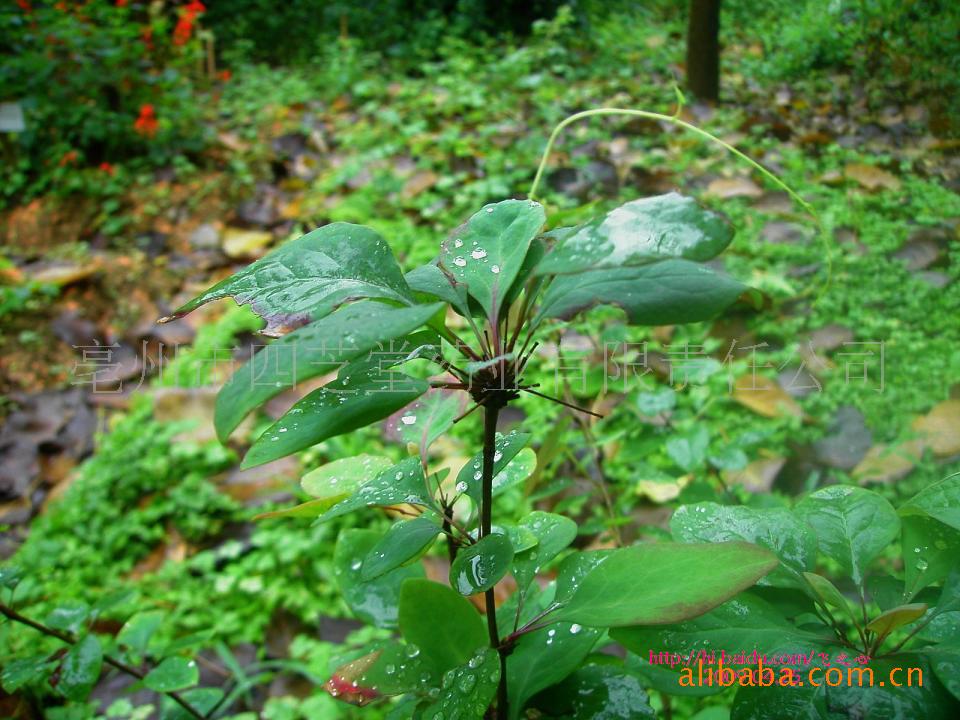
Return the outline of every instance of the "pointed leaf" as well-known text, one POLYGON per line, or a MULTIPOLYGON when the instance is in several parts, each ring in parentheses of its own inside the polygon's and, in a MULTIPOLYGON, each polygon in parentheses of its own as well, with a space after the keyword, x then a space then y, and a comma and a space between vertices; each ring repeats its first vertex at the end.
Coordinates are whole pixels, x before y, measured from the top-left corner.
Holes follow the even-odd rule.
POLYGON ((218 436, 224 442, 247 414, 274 396, 308 379, 335 371, 346 362, 369 355, 371 350, 386 348, 391 341, 404 336, 426 323, 441 306, 436 304, 406 308, 393 308, 378 302, 366 301, 344 307, 331 315, 299 329, 264 348, 234 373, 221 390, 217 398, 214 420, 218 436))
POLYGON ((860 623, 846 599, 829 579, 814 573, 804 572, 803 576, 809 584, 817 598, 821 600, 824 605, 842 610, 851 620, 854 625, 860 626, 860 623))
POLYGON ((142 657, 146 651, 152 636, 161 625, 165 617, 165 613, 158 611, 146 611, 138 613, 128 620, 121 629, 117 636, 117 643, 138 657, 142 657))
POLYGON ((364 581, 372 580, 418 557, 433 543, 440 531, 439 526, 431 519, 424 517, 396 522, 369 552, 363 562, 361 577, 364 581))
POLYGON ((590 664, 580 668, 558 684, 551 687, 533 699, 532 705, 547 712, 550 717, 587 718, 594 720, 640 720, 645 717, 653 720, 656 716, 637 674, 621 666, 590 664))
POLYGON ((471 595, 491 589, 509 571, 514 552, 508 536, 504 534, 494 533, 480 539, 477 543, 461 548, 451 566, 449 576, 451 585, 463 595, 471 595))
POLYGON ((657 325, 680 324, 712 319, 750 289, 744 285, 703 265, 680 259, 662 261, 642 266, 613 268, 587 271, 575 275, 559 276, 550 283, 543 297, 539 317, 568 319, 582 311, 601 304, 613 304, 622 308, 633 325, 657 325))
POLYGON ((686 542, 723 542, 733 540, 741 540, 767 548, 779 557, 784 566, 775 570, 762 580, 760 584, 794 587, 804 587, 796 574, 812 568, 816 560, 817 538, 811 528, 793 516, 790 511, 780 508, 751 508, 743 506, 726 506, 711 502, 705 502, 678 507, 671 518, 670 527, 674 539, 686 542))
POLYGON ((584 564, 573 556, 562 563, 558 571, 556 600, 561 606, 549 617, 596 627, 614 627, 628 625, 673 623, 703 614, 750 586, 777 566, 777 557, 761 547, 737 542, 711 544, 649 543, 620 549, 601 555, 595 564, 583 573, 584 564))
POLYGON ((905 625, 915 622, 926 614, 929 606, 925 603, 910 603, 893 608, 882 613, 867 624, 866 629, 875 633, 881 638, 885 637, 894 630, 905 625))
POLYGON ((380 539, 379 533, 370 530, 348 529, 340 534, 334 550, 334 574, 344 599, 354 615, 365 622, 378 627, 389 628, 396 627, 398 615, 400 588, 406 579, 423 577, 424 573, 421 563, 397 568, 371 581, 364 581, 362 577, 363 559, 380 539))
POLYGON ((468 662, 476 649, 485 646, 488 642, 486 628, 476 608, 465 598, 454 590, 445 585, 425 579, 409 579, 404 582, 400 594, 399 627, 404 640, 412 647, 416 647, 427 662, 431 663, 439 674, 468 662))
POLYGON ((366 482, 378 476, 394 464, 388 457, 361 454, 356 456, 336 460, 314 469, 301 478, 301 486, 306 493, 318 499, 332 499, 349 495, 366 482))
POLYGON ((332 223, 286 244, 216 285, 176 310, 171 319, 182 316, 210 301, 232 295, 239 305, 250 304, 253 310, 267 321, 266 334, 280 334, 285 328, 297 327, 324 316, 346 301, 361 298, 379 298, 413 305, 412 294, 387 243, 372 229, 346 223, 332 223))
POLYGON ((939 481, 930 484, 901 506, 899 512, 901 516, 918 515, 926 515, 955 530, 960 531, 960 473, 956 473, 939 481))
POLYGON ((428 492, 422 466, 418 458, 410 457, 384 471, 372 480, 361 485, 357 492, 328 510, 316 520, 319 524, 361 508, 377 506, 389 506, 403 503, 427 506, 431 504, 431 496, 428 492))
POLYGON ((150 671, 144 679, 144 684, 149 688, 158 692, 174 692, 193 686, 199 681, 199 670, 195 661, 179 657, 167 657, 157 667, 150 671))
POLYGON ((604 217, 577 228, 556 246, 537 268, 537 274, 569 274, 591 269, 639 265, 667 258, 682 258, 698 261, 710 260, 724 250, 733 238, 733 228, 724 217, 700 206, 693 199, 672 193, 631 201, 613 210, 604 217))
POLYGON ((401 441, 418 447, 421 457, 425 458, 427 449, 453 425, 453 421, 462 413, 465 406, 466 397, 463 393, 434 389, 403 410, 394 427, 401 441))
POLYGON ((885 549, 899 534, 900 522, 896 512, 887 500, 869 490, 845 485, 835 485, 818 490, 805 498, 795 508, 796 515, 816 531, 820 551, 838 562, 858 586, 862 584, 867 565, 885 549))
POLYGON ((443 301, 449 304, 463 316, 467 316, 469 312, 468 298, 466 285, 453 281, 435 264, 430 263, 407 273, 405 278, 412 290, 443 301))
POLYGON ((331 384, 315 390, 296 403, 292 408, 261 435, 245 456, 242 467, 247 468, 263 464, 309 447, 322 441, 369 425, 388 416, 425 393, 430 388, 427 381, 392 372, 383 373, 381 368, 362 365, 355 369, 351 366, 346 367, 331 384))
POLYGON ((505 306, 506 294, 520 271, 531 243, 545 222, 545 215, 541 204, 531 201, 508 200, 485 206, 452 234, 443 244, 441 251, 441 264, 460 282, 466 284, 469 294, 479 302, 488 318, 499 317, 505 306))
MULTIPOLYGON (((510 464, 526 445, 530 438, 529 434, 514 431, 505 435, 498 435, 495 441, 495 448, 493 470, 493 488, 495 492, 500 489, 523 479, 518 477, 524 473, 528 476, 532 469, 528 470, 530 462, 530 455, 519 461, 512 470, 506 471, 510 464)), ((457 477, 457 491, 468 495, 479 507, 482 488, 482 468, 483 456, 481 451, 462 467, 457 477)), ((536 459, 533 454, 534 468, 536 459)))

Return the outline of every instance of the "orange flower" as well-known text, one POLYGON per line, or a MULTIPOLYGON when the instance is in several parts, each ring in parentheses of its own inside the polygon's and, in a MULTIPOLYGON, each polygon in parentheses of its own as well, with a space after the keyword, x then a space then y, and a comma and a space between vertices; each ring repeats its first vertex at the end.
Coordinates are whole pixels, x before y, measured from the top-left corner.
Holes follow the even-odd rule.
POLYGON ((140 113, 134 124, 135 131, 142 136, 152 138, 156 133, 158 129, 158 123, 153 106, 150 104, 143 104, 140 109, 140 113))
POLYGON ((218 76, 220 80, 225 82, 230 80, 232 76, 232 72, 228 69, 224 69, 219 72, 218 76))
POLYGON ((59 166, 63 167, 69 164, 72 164, 76 162, 78 155, 77 151, 73 150, 70 150, 62 156, 59 162, 59 166))

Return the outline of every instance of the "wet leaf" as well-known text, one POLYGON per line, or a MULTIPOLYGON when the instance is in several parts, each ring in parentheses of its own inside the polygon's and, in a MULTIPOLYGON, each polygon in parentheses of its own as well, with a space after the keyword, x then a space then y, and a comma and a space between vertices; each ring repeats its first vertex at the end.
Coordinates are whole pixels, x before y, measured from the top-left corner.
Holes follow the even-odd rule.
POLYGON ((417 457, 410 457, 380 473, 373 479, 361 485, 356 492, 327 510, 318 518, 317 522, 324 522, 361 508, 377 506, 384 507, 399 504, 430 505, 432 499, 428 490, 421 463, 417 457))
MULTIPOLYGON (((504 435, 498 435, 495 441, 495 447, 493 469, 493 490, 495 494, 509 486, 522 481, 532 473, 536 466, 536 457, 532 450, 518 457, 529 441, 530 434, 515 431, 504 435)), ((458 493, 467 494, 479 508, 482 489, 482 468, 483 456, 481 451, 465 464, 458 474, 456 488, 458 493)))
POLYGON ((364 559, 361 576, 364 581, 372 580, 418 557, 433 543, 440 531, 440 527, 431 519, 422 517, 399 521, 392 526, 383 537, 370 551, 364 559))
POLYGON ((386 242, 372 229, 346 223, 332 223, 286 244, 216 285, 176 310, 172 317, 180 317, 210 301, 230 296, 240 304, 250 304, 253 310, 267 321, 266 334, 277 334, 285 328, 295 327, 323 317, 346 300, 364 298, 386 299, 408 305, 413 304, 411 292, 386 242))
POLYGON ((562 563, 558 571, 556 600, 560 607, 550 615, 551 619, 568 621, 596 627, 615 627, 628 625, 673 623, 703 614, 750 586, 776 568, 778 561, 775 555, 760 547, 738 542, 725 542, 712 544, 646 543, 605 553, 596 551, 571 556, 562 563))
POLYGON ((58 688, 68 699, 77 701, 86 699, 100 675, 103 659, 103 654, 100 642, 94 635, 90 634, 71 646, 63 660, 61 666, 58 688))
POLYGON ((462 595, 445 585, 425 579, 408 579, 402 585, 400 594, 399 625, 401 634, 410 647, 415 647, 425 660, 441 673, 468 662, 476 649, 487 645, 488 641, 486 628, 476 608, 462 595))
POLYGON ((530 531, 537 539, 537 544, 529 550, 516 553, 513 560, 513 573, 520 591, 524 593, 536 576, 537 572, 573 542, 577 534, 577 525, 573 520, 558 514, 539 511, 533 511, 519 522, 519 526, 530 531))
POLYGON ((195 661, 179 657, 167 657, 157 667, 150 671, 144 679, 144 684, 149 688, 158 692, 174 692, 193 686, 199 681, 199 670, 195 661))
POLYGON ((422 718, 457 718, 461 720, 482 720, 496 692, 500 677, 500 663, 497 651, 490 648, 482 648, 475 653, 466 664, 449 671, 444 675, 439 698, 423 710, 422 718))
POLYGON ((481 539, 477 543, 461 548, 450 568, 450 584, 463 595, 471 595, 491 589, 509 570, 515 552, 506 534, 493 533, 481 539))
POLYGON ((568 677, 535 698, 532 704, 547 711, 552 716, 558 716, 596 720, 637 720, 656 717, 640 679, 636 674, 625 668, 614 665, 591 665, 581 667, 568 677))
POLYGON ((867 624, 866 629, 875 633, 881 638, 885 637, 895 629, 914 622, 926 614, 929 606, 925 603, 911 603, 892 608, 882 613, 867 624))

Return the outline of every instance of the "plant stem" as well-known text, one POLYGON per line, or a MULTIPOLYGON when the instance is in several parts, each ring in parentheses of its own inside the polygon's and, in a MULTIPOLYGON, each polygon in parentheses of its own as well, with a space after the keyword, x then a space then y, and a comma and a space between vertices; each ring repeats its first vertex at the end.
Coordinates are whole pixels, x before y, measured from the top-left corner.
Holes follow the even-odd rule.
MULTIPOLYGON (((493 402, 487 402, 484 407, 484 436, 483 453, 480 531, 479 535, 481 539, 490 534, 492 525, 492 502, 493 472, 496 436, 496 428, 500 407, 495 398, 493 402)), ((486 614, 490 646, 498 651, 500 662, 500 677, 497 695, 497 717, 501 720, 508 718, 508 707, 506 665, 506 649, 501 647, 496 617, 496 609, 494 588, 485 591, 486 614)))
MULTIPOLYGON (((0 613, 12 621, 22 624, 46 635, 57 639, 69 645, 74 645, 78 641, 72 635, 48 627, 19 613, 5 604, 0 603, 0 613)), ((145 673, 108 655, 103 655, 103 661, 116 669, 141 681, 146 677, 145 673)), ((204 720, 205 716, 176 692, 165 692, 164 694, 171 698, 188 713, 199 720, 204 720)))

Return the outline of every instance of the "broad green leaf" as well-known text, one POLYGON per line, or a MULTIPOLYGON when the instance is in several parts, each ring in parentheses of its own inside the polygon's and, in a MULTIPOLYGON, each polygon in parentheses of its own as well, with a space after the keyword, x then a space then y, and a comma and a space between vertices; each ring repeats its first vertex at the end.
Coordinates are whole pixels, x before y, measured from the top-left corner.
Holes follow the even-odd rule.
POLYGON ((366 652, 337 668, 324 688, 334 697, 355 705, 363 705, 382 696, 391 696, 414 692, 424 695, 440 681, 440 675, 424 658, 418 647, 394 641, 380 641, 366 647, 366 652))
POLYGON ((444 675, 440 695, 437 700, 425 708, 421 717, 440 720, 444 718, 455 718, 459 720, 482 720, 493 699, 497 689, 500 677, 500 663, 497 651, 491 648, 483 648, 475 652, 467 663, 449 671, 444 675))
POLYGON ((176 656, 166 658, 156 667, 148 673, 144 680, 144 684, 149 688, 158 692, 174 692, 196 685, 199 680, 199 671, 196 661, 176 656))
POLYGON ((960 531, 960 473, 957 473, 927 486, 900 507, 900 516, 921 515, 928 516, 955 530, 960 531))
POLYGON ((895 510, 884 498, 868 490, 845 485, 835 485, 818 490, 803 499, 795 508, 796 515, 816 531, 820 552, 837 561, 857 585, 862 586, 866 568, 899 534, 900 523, 895 510))
POLYGON ((332 223, 286 244, 216 285, 176 310, 171 319, 182 316, 210 301, 230 296, 239 304, 249 304, 253 310, 267 321, 266 334, 277 334, 286 328, 295 327, 323 317, 344 302, 361 298, 377 298, 413 305, 412 294, 387 243, 373 229, 346 223, 332 223))
POLYGON ((272 343, 254 355, 252 359, 238 369, 223 387, 217 397, 214 422, 218 436, 223 442, 233 432, 247 414, 271 398, 311 378, 337 371, 344 363, 363 357, 369 357, 372 351, 403 350, 392 346, 391 342, 401 338, 426 323, 442 305, 436 304, 402 308, 394 308, 379 302, 364 301, 349 305, 272 343))
POLYGON ((348 496, 363 484, 384 472, 392 466, 392 461, 387 457, 364 454, 332 461, 309 472, 301 479, 301 488, 308 494, 317 499, 331 500, 348 496))
POLYGON ((510 720, 522 717, 522 711, 527 701, 539 692, 560 682, 577 668, 596 643, 601 634, 598 630, 580 625, 560 622, 521 636, 507 660, 508 695, 510 702, 510 720))
POLYGON ((358 509, 376 506, 384 507, 403 503, 427 506, 431 504, 431 495, 428 491, 421 464, 418 458, 410 457, 382 472, 373 479, 361 485, 357 492, 327 510, 317 519, 318 523, 327 521, 358 509))
MULTIPOLYGON (((775 680, 770 686, 741 686, 737 687, 730 713, 730 720, 783 720, 788 717, 806 720, 841 720, 841 716, 832 715, 827 709, 825 688, 812 685, 807 681, 801 686, 782 685, 775 680)), ((788 668, 772 668, 776 680, 788 668)))
POLYGON ((882 613, 867 624, 866 629, 875 633, 881 638, 885 637, 895 629, 914 622, 926 614, 929 606, 925 603, 910 603, 893 608, 882 613))
POLYGON ((44 624, 54 629, 76 634, 91 616, 91 609, 87 603, 80 601, 68 601, 54 608, 46 617, 44 624))
POLYGON ((440 258, 445 269, 459 282, 467 286, 469 294, 479 302, 488 318, 498 318, 503 310, 507 293, 521 269, 531 243, 545 222, 545 215, 542 206, 534 201, 507 200, 484 207, 459 228, 443 243, 440 258))
POLYGON ((710 260, 724 250, 733 239, 733 228, 724 217, 700 206, 693 199, 672 193, 631 201, 613 210, 605 216, 575 229, 557 244, 537 268, 537 274, 571 274, 593 269, 641 265, 668 258, 683 258, 696 261, 710 260))
POLYGON ((161 625, 165 617, 165 613, 158 611, 145 611, 136 614, 127 621, 121 629, 117 636, 117 643, 138 657, 142 657, 146 650, 153 635, 161 625))
POLYGON ((808 572, 804 572, 802 576, 806 579, 816 596, 824 605, 842 610, 853 622, 856 625, 860 625, 857 617, 853 612, 849 603, 847 600, 830 580, 820 575, 808 572))
POLYGON ((44 682, 55 666, 48 653, 29 657, 15 658, 5 662, 0 670, 0 684, 7 693, 13 694, 21 688, 29 684, 38 684, 44 682))
POLYGON ((487 632, 483 621, 476 608, 459 593, 445 585, 425 579, 409 579, 401 586, 399 612, 399 625, 401 634, 410 647, 416 647, 425 659, 441 674, 457 666, 467 663, 477 649, 488 644, 487 632))
MULTIPOLYGON (((508 472, 504 472, 529 441, 531 435, 514 431, 505 435, 496 436, 493 470, 493 488, 495 492, 525 479, 532 471, 529 467, 531 459, 529 454, 508 472)), ((479 506, 482 492, 482 467, 483 457, 482 452, 476 454, 459 472, 457 478, 457 491, 466 494, 479 506)), ((535 455, 533 455, 533 463, 535 468, 535 455)))
POLYGON ((519 591, 523 593, 534 579, 538 571, 552 560, 574 540, 577 534, 577 525, 573 520, 557 514, 538 511, 534 511, 520 521, 519 526, 528 530, 536 536, 539 543, 529 550, 517 553, 514 558, 512 571, 517 583, 519 591))
POLYGON ((393 628, 397 625, 400 589, 406 579, 423 577, 424 573, 421 563, 397 568, 369 582, 365 582, 362 577, 363 559, 381 538, 375 530, 349 529, 340 533, 334 552, 334 574, 344 599, 351 610, 360 620, 379 627, 393 628))
POLYGON ((418 557, 433 543, 440 531, 439 526, 432 520, 425 517, 396 522, 369 552, 363 560, 361 577, 365 582, 374 579, 418 557))
MULTIPOLYGON (((558 571, 556 599, 560 606, 550 617, 554 620, 562 620, 597 627, 615 627, 629 625, 674 623, 705 613, 752 585, 777 566, 776 555, 758 546, 736 542, 710 544, 649 543, 632 546, 597 555, 592 565, 572 556, 562 563, 558 571)), ((596 551, 577 555, 595 555, 596 551)))
POLYGON ((500 533, 491 533, 474 544, 461 548, 451 566, 449 576, 451 585, 463 595, 471 595, 491 589, 509 571, 514 552, 508 536, 500 533))
POLYGON ((684 667, 682 663, 677 663, 671 668, 670 664, 654 663, 649 662, 649 653, 645 656, 628 653, 625 663, 642 678, 649 692, 655 691, 672 695, 692 697, 704 697, 720 693, 725 689, 716 685, 680 684, 680 674, 684 667))
POLYGON ((466 286, 453 280, 451 276, 447 276, 436 264, 427 264, 407 273, 405 277, 412 290, 416 291, 441 300, 449 304, 463 316, 467 316, 469 312, 468 300, 466 286))
POLYGON ((944 581, 940 595, 936 604, 936 611, 940 613, 960 610, 960 563, 954 567, 954 568, 947 576, 944 581))
POLYGON ((263 464, 309 447, 329 438, 356 430, 386 417, 425 393, 430 388, 427 381, 390 372, 383 373, 381 368, 362 364, 345 367, 335 381, 306 395, 261 435, 247 453, 241 467, 248 468, 263 464))
POLYGON ((759 582, 764 585, 803 587, 796 574, 812 568, 816 557, 817 539, 811 528, 796 518, 787 510, 779 508, 757 509, 741 506, 726 506, 711 502, 682 506, 675 511, 669 523, 673 537, 684 542, 723 542, 733 540, 740 540, 764 547, 776 554, 783 564, 759 582))
MULTIPOLYGON (((178 694, 195 709, 205 717, 209 717, 220 704, 224 696, 223 690, 215 687, 196 687, 184 691, 178 694)), ((190 714, 170 697, 165 695, 161 699, 161 710, 160 720, 195 720, 195 716, 190 714)))
POLYGON ((21 568, 14 566, 8 566, 6 567, 0 567, 0 586, 10 589, 14 588, 22 581, 24 574, 21 568))
POLYGON ((603 304, 617 305, 625 311, 630 322, 636 325, 664 325, 688 323, 712 319, 750 290, 747 286, 704 265, 680 259, 663 261, 636 267, 621 267, 586 271, 575 275, 559 276, 550 283, 544 295, 538 317, 569 319, 581 311, 603 304))
POLYGON ((901 515, 902 544, 906 598, 912 598, 924 588, 943 580, 960 563, 960 532, 927 515, 915 514, 901 515))
POLYGON ((720 659, 722 650, 727 656, 725 664, 730 665, 733 660, 731 653, 744 652, 749 656, 753 650, 770 655, 805 653, 820 646, 819 636, 815 633, 800 629, 786 619, 773 605, 749 593, 745 593, 700 616, 677 624, 625 627, 615 628, 610 631, 610 637, 641 658, 668 659, 671 654, 686 658, 701 651, 720 659))
POLYGON ((537 695, 531 704, 547 713, 549 717, 581 718, 595 720, 639 720, 643 718, 655 718, 655 712, 649 703, 649 699, 636 673, 620 666, 590 664, 582 667, 562 681, 537 695))
POLYGON ((453 425, 453 421, 463 412, 466 399, 464 393, 432 389, 404 410, 395 424, 395 431, 403 443, 417 445, 421 458, 425 458, 427 449, 453 425))
POLYGON ((70 647, 61 664, 60 677, 57 687, 68 699, 78 701, 86 699, 99 677, 103 660, 103 654, 100 642, 94 635, 89 634, 70 647))
MULTIPOLYGON (((529 248, 519 271, 504 299, 504 307, 509 308, 518 298, 526 286, 532 275, 546 253, 546 243, 539 237, 533 240, 529 248)), ((531 293, 535 294, 545 278, 541 277, 532 278, 531 287, 531 293)))
POLYGON ((472 377, 489 368, 504 365, 514 360, 516 356, 514 353, 508 353, 499 355, 490 359, 466 363, 463 368, 468 375, 472 377))

